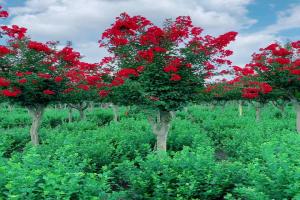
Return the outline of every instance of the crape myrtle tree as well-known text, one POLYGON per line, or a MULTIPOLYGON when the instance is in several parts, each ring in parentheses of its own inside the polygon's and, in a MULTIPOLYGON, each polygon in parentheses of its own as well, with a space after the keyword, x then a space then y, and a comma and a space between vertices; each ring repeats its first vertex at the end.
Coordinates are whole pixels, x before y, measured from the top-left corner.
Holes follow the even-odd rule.
POLYGON ((233 67, 236 77, 232 80, 229 82, 235 87, 240 89, 241 91, 241 97, 249 101, 255 108, 256 117, 256 121, 259 122, 261 117, 261 110, 272 98, 276 97, 277 93, 275 91, 268 83, 264 81, 262 77, 258 74, 250 67, 247 65, 243 68, 237 66, 233 67))
POLYGON ((228 81, 230 80, 222 79, 224 80, 219 81, 209 84, 207 84, 204 90, 205 95, 207 98, 205 99, 209 102, 221 102, 222 107, 223 106, 228 102, 234 101, 238 101, 239 103, 239 115, 242 116, 242 101, 243 99, 241 95, 241 91, 239 85, 233 82, 233 80, 228 81))
POLYGON ((88 63, 79 61, 73 66, 68 69, 67 75, 70 80, 67 84, 67 88, 64 93, 63 98, 64 98, 64 102, 68 104, 69 108, 69 122, 73 121, 72 120, 72 114, 71 110, 73 108, 79 111, 81 121, 85 119, 85 111, 88 107, 90 103, 95 101, 95 99, 99 99, 98 92, 97 84, 101 81, 101 74, 97 72, 98 67, 99 68, 98 64, 93 63, 88 63))
POLYGON ((39 145, 39 140, 38 131, 44 110, 47 105, 52 102, 56 102, 61 100, 61 96, 67 88, 69 81, 67 74, 69 67, 74 65, 78 60, 78 58, 71 48, 67 47, 59 51, 56 48, 56 42, 42 43, 30 40, 29 38, 25 36, 26 29, 15 26, 10 27, 2 26, 2 33, 9 37, 6 48, 10 52, 1 57, 0 66, 0 79, 1 95, 7 98, 12 103, 21 105, 27 108, 32 117, 32 125, 30 130, 31 140, 34 145, 39 145))
MULTIPOLYGON (((170 111, 176 111, 186 106, 189 102, 193 102, 197 97, 204 85, 205 79, 211 77, 221 64, 232 64, 225 58, 234 52, 224 49, 230 42, 234 40, 237 34, 236 32, 229 32, 218 37, 206 36, 201 35, 202 29, 198 27, 193 26, 190 17, 178 17, 174 20, 167 19, 162 27, 155 26, 152 22, 141 16, 133 16, 123 13, 116 20, 114 24, 103 33, 100 41, 100 45, 107 48, 114 58, 114 62, 117 67, 113 81, 117 81, 123 84, 132 84, 137 90, 135 93, 138 99, 129 98, 127 104, 131 103, 136 103, 141 107, 148 110, 154 110, 158 114, 147 116, 157 140, 157 150, 166 151, 167 145, 167 137, 171 121, 171 116, 170 111)), ((119 95, 122 102, 127 100, 121 96, 123 94, 130 95, 126 90, 119 95)))
POLYGON ((110 103, 113 110, 114 116, 114 121, 117 122, 120 120, 119 111, 119 106, 122 105, 128 107, 141 104, 143 99, 142 96, 142 91, 140 85, 138 81, 132 81, 137 79, 137 78, 144 68, 143 66, 138 67, 135 69, 129 69, 125 68, 125 69, 116 70, 116 65, 114 57, 104 57, 100 63, 102 74, 101 73, 103 82, 98 84, 98 88, 100 88, 99 94, 102 98, 102 101, 106 103, 110 103), (127 79, 131 76, 131 80, 127 79))
POLYGON ((265 48, 261 48, 259 53, 253 54, 251 63, 248 65, 266 82, 272 86, 272 87, 277 89, 284 93, 282 100, 283 100, 287 97, 294 103, 297 114, 297 119, 296 123, 297 131, 300 132, 300 93, 299 89, 300 83, 299 81, 300 77, 300 41, 296 41, 294 42, 289 42, 283 45, 276 43, 271 44, 265 48))
POLYGON ((225 104, 230 101, 235 100, 237 96, 241 96, 239 95, 235 94, 236 90, 231 84, 230 85, 228 79, 231 79, 233 75, 233 71, 230 67, 229 69, 224 69, 217 73, 215 73, 215 79, 210 81, 205 84, 205 89, 204 87, 203 92, 200 93, 200 101, 202 101, 209 102, 212 107, 216 105, 221 105, 223 109, 225 108, 225 104))

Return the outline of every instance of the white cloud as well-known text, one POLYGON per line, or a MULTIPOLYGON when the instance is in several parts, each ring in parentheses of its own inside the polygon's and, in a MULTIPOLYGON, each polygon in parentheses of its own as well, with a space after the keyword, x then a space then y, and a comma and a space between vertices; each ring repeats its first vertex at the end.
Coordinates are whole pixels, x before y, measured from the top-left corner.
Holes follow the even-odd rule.
POLYGON ((205 33, 215 35, 223 33, 232 30, 245 32, 243 34, 239 34, 236 41, 229 47, 234 50, 235 54, 231 57, 235 65, 242 66, 249 61, 253 52, 257 52, 260 47, 264 47, 269 43, 278 40, 282 40, 277 35, 280 31, 300 27, 300 5, 292 7, 279 13, 276 23, 267 27, 262 31, 250 33, 245 33, 246 28, 256 23, 256 20, 247 17, 247 6, 255 0, 209 0, 205 1, 195 0, 162 0, 158 1, 148 0, 65 0, 49 0, 45 1, 37 0, 27 0, 24 6, 20 7, 14 7, 9 10, 12 15, 11 23, 21 25, 27 27, 30 34, 34 40, 39 40, 43 41, 52 40, 58 40, 64 42, 71 40, 75 48, 79 50, 85 56, 84 61, 97 62, 106 54, 104 50, 99 48, 97 42, 102 32, 113 23, 115 17, 125 11, 132 15, 140 14, 148 18, 155 23, 161 24, 164 18, 174 18, 180 15, 190 15, 195 25, 200 26, 205 29, 205 33))
POLYGON ((206 33, 214 35, 223 33, 227 31, 242 29, 255 23, 255 20, 246 17, 247 11, 246 6, 253 0, 230 0, 226 1, 220 0, 201 1, 195 0, 185 1, 187 0, 162 0, 155 2, 152 0, 91 0, 49 0, 45 1, 35 0, 27 0, 24 6, 10 8, 10 11, 13 16, 11 22, 13 24, 17 24, 28 28, 28 32, 34 40, 39 40, 43 41, 52 40, 59 40, 63 42, 69 40, 73 41, 74 47, 77 47, 82 53, 86 55, 86 60, 97 61, 104 55, 102 50, 98 49, 97 42, 104 29, 110 26, 116 16, 125 11, 132 15, 140 14, 147 17, 155 23, 162 23, 163 19, 172 17, 174 18, 180 15, 190 15, 195 25, 203 27, 206 33))
POLYGON ((246 63, 249 63, 251 59, 251 55, 255 52, 258 52, 259 48, 265 47, 266 46, 272 42, 279 41, 281 41, 281 38, 271 34, 256 32, 254 33, 250 34, 241 34, 237 37, 235 42, 230 45, 229 48, 233 50, 234 52, 233 56, 231 56, 231 60, 233 61, 235 65, 243 67, 246 63))
POLYGON ((287 30, 289 29, 300 28, 300 5, 296 5, 298 6, 293 6, 290 8, 286 10, 282 11, 278 13, 278 18, 276 23, 269 26, 263 31, 266 33, 278 33, 281 31, 287 30))

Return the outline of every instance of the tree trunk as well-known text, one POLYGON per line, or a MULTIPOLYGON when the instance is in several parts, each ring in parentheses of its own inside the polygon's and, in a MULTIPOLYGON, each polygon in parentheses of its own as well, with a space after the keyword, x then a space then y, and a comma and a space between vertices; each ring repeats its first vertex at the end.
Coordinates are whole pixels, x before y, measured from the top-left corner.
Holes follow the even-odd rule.
POLYGON ((131 108, 132 107, 128 106, 127 105, 126 110, 124 114, 126 116, 128 116, 131 108))
POLYGON ((279 105, 279 109, 281 113, 283 118, 285 118, 285 105, 281 105, 280 107, 279 105))
POLYGON ((243 110, 242 101, 239 101, 239 116, 242 116, 243 114, 243 110))
POLYGON ((296 128, 298 133, 300 133, 300 104, 298 101, 296 104, 295 102, 296 116, 296 128))
POLYGON ((256 122, 259 122, 261 119, 261 107, 260 106, 256 106, 255 108, 256 114, 256 122))
POLYGON ((8 103, 8 108, 9 112, 12 112, 13 108, 13 106, 9 104, 8 103))
POLYGON ((93 112, 94 110, 94 102, 90 102, 89 105, 89 111, 93 112))
POLYGON ((79 110, 80 116, 80 120, 85 120, 86 117, 84 111, 85 109, 84 108, 80 106, 78 110, 79 110))
POLYGON ((167 141, 168 133, 170 126, 172 117, 171 116, 170 112, 166 111, 159 111, 159 119, 158 116, 156 120, 153 120, 150 116, 148 119, 152 127, 152 130, 157 139, 156 144, 156 150, 159 151, 166 152, 167 148, 167 141))
POLYGON ((119 106, 114 104, 112 104, 112 106, 114 117, 114 121, 117 122, 119 121, 119 106))
POLYGON ((71 107, 69 107, 69 108, 68 112, 69 110, 68 115, 68 122, 71 123, 72 121, 72 119, 73 111, 71 107))
POLYGON ((188 106, 184 107, 184 109, 183 109, 185 113, 188 113, 188 107, 186 107, 188 106))
POLYGON ((170 111, 170 116, 171 114, 172 119, 176 117, 176 111, 170 111))
POLYGON ((28 109, 32 117, 32 123, 30 131, 31 141, 34 146, 35 146, 39 145, 39 137, 38 133, 41 123, 41 121, 45 107, 42 105, 35 105, 37 106, 32 106, 28 107, 28 109))

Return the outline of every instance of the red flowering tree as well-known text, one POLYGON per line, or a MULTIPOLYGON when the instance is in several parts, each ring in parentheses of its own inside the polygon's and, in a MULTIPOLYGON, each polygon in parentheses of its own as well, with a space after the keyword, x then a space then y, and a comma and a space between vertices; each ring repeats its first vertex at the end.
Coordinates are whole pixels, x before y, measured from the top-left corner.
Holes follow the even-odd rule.
POLYGON ((294 103, 297 113, 297 131, 300 132, 300 92, 299 88, 300 84, 299 79, 300 81, 300 41, 296 41, 294 42, 290 42, 284 45, 276 43, 271 44, 265 48, 261 48, 259 53, 253 54, 252 58, 252 62, 248 66, 252 69, 266 82, 274 88, 282 93, 281 98, 283 100, 287 97, 294 103))
MULTIPOLYGON (((79 61, 73 66, 69 68, 67 75, 71 82, 67 83, 67 88, 64 92, 64 102, 67 103, 71 110, 73 108, 79 111, 80 117, 81 120, 85 119, 85 115, 84 111, 88 108, 90 102, 94 102, 98 97, 98 87, 101 87, 102 79, 102 74, 97 70, 99 69, 98 64, 93 64, 79 61)), ((71 117, 69 115, 69 121, 71 121, 71 117)))
MULTIPOLYGON (((204 92, 205 101, 208 102, 212 103, 212 105, 218 104, 223 106, 224 109, 225 104, 230 101, 238 101, 242 100, 240 87, 231 80, 232 81, 229 81, 225 79, 224 79, 220 81, 217 80, 214 82, 206 85, 204 92)), ((242 115, 242 111, 240 107, 240 115, 242 115)))
POLYGON ((26 29, 15 26, 10 27, 2 26, 1 29, 2 34, 8 37, 7 46, 1 46, 0 69, 0 94, 8 99, 12 103, 16 103, 28 108, 28 109, 32 116, 32 124, 30 132, 31 140, 34 145, 39 145, 39 140, 38 131, 43 113, 45 108, 49 103, 59 101, 69 81, 67 74, 69 67, 73 65, 77 62, 78 57, 74 56, 72 51, 68 51, 65 47, 62 51, 55 50, 56 43, 50 42, 45 44, 31 40, 25 36, 26 29))
POLYGON ((263 80, 263 78, 250 67, 247 65, 243 68, 236 66, 233 67, 236 77, 228 83, 230 83, 236 88, 240 90, 241 96, 244 99, 249 100, 251 104, 255 107, 256 119, 257 122, 260 121, 261 115, 261 110, 264 106, 266 104, 270 101, 275 98, 277 98, 278 92, 277 94, 277 90, 274 90, 268 83, 263 80))
MULTIPOLYGON (((230 42, 234 40, 237 34, 236 32, 229 32, 218 37, 214 37, 207 35, 203 37, 201 28, 193 26, 190 17, 179 17, 174 20, 166 20, 163 27, 155 26, 152 22, 141 16, 130 16, 123 12, 116 20, 114 24, 103 33, 100 42, 101 46, 106 47, 113 56, 116 69, 114 78, 111 83, 111 87, 119 87, 122 85, 134 85, 136 98, 131 98, 127 100, 137 104, 142 108, 154 110, 159 114, 155 115, 149 115, 148 119, 151 124, 153 132, 157 138, 157 149, 166 151, 167 137, 170 125, 171 119, 170 111, 177 111, 196 99, 204 85, 205 79, 211 77, 221 64, 232 64, 225 58, 233 53, 232 51, 224 49, 230 42)), ((107 93, 111 89, 108 87, 106 91, 101 93, 107 93)), ((123 103, 126 99, 122 98, 123 103)))

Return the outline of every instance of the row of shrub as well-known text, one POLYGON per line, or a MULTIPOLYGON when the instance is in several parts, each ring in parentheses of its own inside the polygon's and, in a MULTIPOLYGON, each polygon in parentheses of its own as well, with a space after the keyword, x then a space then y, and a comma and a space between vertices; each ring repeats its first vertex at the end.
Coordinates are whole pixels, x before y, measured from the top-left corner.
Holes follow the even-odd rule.
MULTIPOLYGON (((124 199, 213 199, 225 199, 229 200, 238 199, 257 200, 280 199, 300 199, 300 138, 294 129, 291 119, 295 117, 290 107, 287 108, 288 114, 285 118, 274 118, 277 112, 271 107, 266 107, 263 113, 263 120, 257 124, 252 109, 245 109, 245 116, 238 117, 237 108, 233 106, 226 107, 226 113, 219 106, 212 112, 209 108, 202 106, 194 106, 189 108, 188 112, 179 112, 173 122, 168 141, 168 154, 158 154, 153 151, 155 139, 151 132, 149 125, 142 115, 133 109, 129 117, 123 117, 120 123, 106 122, 99 126, 100 116, 108 116, 112 119, 112 112, 108 110, 96 110, 89 114, 86 121, 60 124, 50 129, 47 124, 43 124, 41 131, 42 144, 38 147, 32 147, 29 142, 28 133, 29 126, 6 128, 0 129, 0 199, 107 199, 111 200, 124 199)), ((14 116, 25 115, 27 111, 16 109, 7 115, 13 123, 14 116)), ((49 109, 46 116, 54 120, 57 111, 49 109)))

